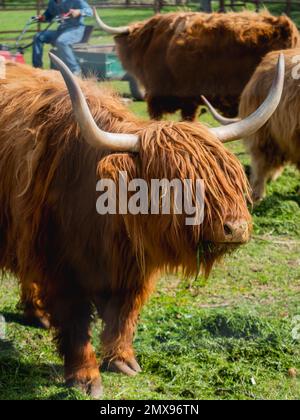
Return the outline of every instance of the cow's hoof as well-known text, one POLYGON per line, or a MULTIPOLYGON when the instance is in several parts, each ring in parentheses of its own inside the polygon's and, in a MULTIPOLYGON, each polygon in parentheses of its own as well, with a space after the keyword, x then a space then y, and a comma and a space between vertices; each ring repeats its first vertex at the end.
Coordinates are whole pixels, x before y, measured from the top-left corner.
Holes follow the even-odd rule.
POLYGON ((103 395, 103 387, 100 378, 98 378, 92 382, 88 387, 88 393, 92 398, 97 399, 101 399, 103 395))
POLYGON ((104 361, 102 364, 102 369, 106 370, 107 371, 118 373, 122 373, 128 376, 134 376, 142 371, 141 368, 135 358, 133 358, 126 361, 121 360, 117 359, 109 361, 104 361))
POLYGON ((87 395, 95 399, 101 399, 103 395, 103 388, 100 377, 98 378, 97 378, 92 381, 83 382, 82 380, 70 379, 66 381, 66 386, 69 388, 74 388, 87 395))
POLYGON ((253 196, 252 199, 254 208, 258 207, 262 202, 264 198, 263 197, 259 197, 253 196))
POLYGON ((265 197, 265 193, 264 193, 260 191, 256 191, 255 188, 252 192, 252 201, 254 205, 255 206, 259 205, 263 200, 265 197))

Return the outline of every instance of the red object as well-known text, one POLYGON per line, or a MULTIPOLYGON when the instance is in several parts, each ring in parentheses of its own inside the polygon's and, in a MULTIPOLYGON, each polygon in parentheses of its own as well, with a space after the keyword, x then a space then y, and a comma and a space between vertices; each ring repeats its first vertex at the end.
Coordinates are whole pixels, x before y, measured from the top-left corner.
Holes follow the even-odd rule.
POLYGON ((19 52, 18 52, 15 54, 13 54, 9 51, 0 51, 0 56, 4 57, 6 61, 11 61, 22 64, 25 64, 25 60, 23 54, 22 54, 19 52))

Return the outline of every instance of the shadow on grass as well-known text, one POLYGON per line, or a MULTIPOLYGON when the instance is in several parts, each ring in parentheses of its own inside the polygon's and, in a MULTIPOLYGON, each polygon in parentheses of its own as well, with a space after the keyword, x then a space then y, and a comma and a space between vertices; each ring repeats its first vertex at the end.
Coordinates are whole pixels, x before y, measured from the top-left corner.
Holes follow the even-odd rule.
MULTIPOLYGON (((33 400, 44 399, 42 388, 46 389, 52 385, 58 390, 52 394, 45 396, 46 399, 56 400, 77 399, 81 397, 76 390, 66 389, 63 383, 63 370, 62 365, 51 363, 38 363, 34 364, 26 362, 27 355, 19 352, 14 346, 12 341, 0 339, 0 400, 33 400)), ((27 326, 21 314, 9 312, 2 312, 1 315, 3 315, 7 323, 15 323, 23 326, 27 326)))
POLYGON ((9 323, 13 323, 26 327, 31 327, 37 329, 47 330, 47 328, 37 319, 32 320, 31 322, 25 319, 22 313, 16 313, 12 312, 2 311, 1 313, 4 317, 6 322, 9 323))
POLYGON ((5 319, 6 322, 9 323, 15 323, 24 326, 28 326, 22 314, 21 313, 17 313, 5 311, 2 311, 1 313, 5 319))
POLYGON ((28 400, 43 399, 42 395, 41 388, 47 388, 52 384, 59 388, 59 391, 50 396, 47 396, 47 399, 71 399, 72 394, 71 390, 67 390, 62 384, 57 384, 57 380, 61 380, 62 374, 62 366, 57 364, 37 363, 38 364, 26 363, 21 355, 14 346, 11 341, 5 340, 0 340, 0 400, 20 400, 24 399, 28 400))
MULTIPOLYGON (((255 208, 254 213, 259 216, 263 216, 267 215, 271 212, 273 216, 287 216, 286 211, 288 210, 285 203, 290 202, 294 203, 300 207, 300 195, 295 192, 295 194, 291 193, 283 194, 285 193, 274 192, 273 194, 268 196, 255 208)), ((292 210, 294 211, 294 207, 292 210)))

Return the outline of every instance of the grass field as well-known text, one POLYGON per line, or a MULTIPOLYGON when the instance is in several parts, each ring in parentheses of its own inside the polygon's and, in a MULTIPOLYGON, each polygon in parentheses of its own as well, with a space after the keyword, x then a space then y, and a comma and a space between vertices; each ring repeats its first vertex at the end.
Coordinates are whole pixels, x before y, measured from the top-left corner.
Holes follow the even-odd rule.
MULTIPOLYGON (((289 374, 289 370, 294 368, 300 371, 300 343, 297 339, 297 329, 299 336, 300 293, 300 174, 292 167, 287 167, 282 177, 275 183, 269 184, 267 197, 253 212, 255 231, 252 241, 233 255, 225 259, 223 264, 215 268, 207 283, 201 278, 193 282, 178 276, 168 276, 161 278, 154 295, 143 310, 135 343, 138 358, 143 368, 143 373, 134 378, 130 378, 111 373, 102 373, 105 392, 104 398, 121 399, 300 399, 300 378, 289 374)), ((17 309, 18 295, 18 285, 14 278, 8 276, 0 279, 0 313, 6 318, 6 340, 0 340, 0 399, 82 399, 87 398, 79 392, 65 389, 63 385, 62 364, 51 341, 51 333, 23 326, 21 312, 17 309)), ((108 10, 102 13, 111 24, 121 24, 148 16, 151 11, 114 11, 108 10)), ((5 17, 0 13, 1 27, 13 28, 16 23, 20 25, 31 13, 20 15, 6 12, 5 17)), ((247 167, 249 160, 242 143, 238 142, 230 147, 247 167)), ((135 102, 130 106, 137 115, 146 116, 145 103, 135 102)), ((101 324, 94 323, 94 344, 99 349, 98 340, 101 324)), ((128 89, 124 83, 118 83, 114 86, 123 92, 128 89)), ((212 120, 205 114, 200 120, 213 124, 212 120)))

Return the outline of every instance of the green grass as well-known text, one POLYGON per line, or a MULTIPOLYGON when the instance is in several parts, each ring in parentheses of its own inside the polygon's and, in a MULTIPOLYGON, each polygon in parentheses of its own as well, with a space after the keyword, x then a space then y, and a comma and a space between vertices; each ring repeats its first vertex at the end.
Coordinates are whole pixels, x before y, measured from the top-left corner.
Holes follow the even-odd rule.
MULTIPOLYGON (((294 167, 287 167, 280 180, 269 184, 267 198, 253 211, 255 232, 253 240, 215 268, 207 283, 201 279, 191 282, 180 276, 166 276, 160 279, 155 293, 143 310, 135 343, 138 358, 143 368, 143 373, 134 378, 130 378, 111 373, 102 373, 105 392, 104 398, 123 399, 300 399, 300 379, 288 376, 288 369, 295 368, 300 372, 300 343, 293 338, 294 319, 300 312, 300 199, 298 191, 300 186, 300 174, 294 167)), ((65 389, 63 385, 62 363, 55 350, 50 333, 22 325, 22 316, 17 308, 18 296, 18 285, 14 278, 8 276, 0 280, 0 312, 5 316, 7 323, 6 341, 0 340, 0 399, 86 399, 80 392, 65 389)), ((104 12, 110 24, 124 24, 138 16, 129 11, 108 11, 104 12)), ((249 159, 241 142, 229 146, 247 168, 249 159)), ((134 102, 129 106, 138 115, 146 117, 146 105, 142 102, 134 102)), ((93 340, 99 356, 99 338, 101 325, 97 322, 93 330, 93 340)), ((128 93, 127 83, 116 82, 112 85, 122 93, 128 93)), ((207 113, 200 118, 202 122, 214 124, 207 113)), ((140 19, 146 16, 147 11, 141 11, 140 19)), ((23 20, 18 15, 19 25, 23 20)))
MULTIPOLYGON (((293 317, 299 313, 300 278, 299 255, 299 241, 285 237, 273 237, 268 240, 255 240, 225 261, 223 266, 217 267, 205 287, 200 281, 190 284, 179 277, 168 276, 161 279, 154 295, 143 310, 135 345, 139 359, 143 367, 143 373, 135 378, 129 378, 110 373, 102 374, 106 398, 119 399, 179 399, 183 398, 202 399, 222 398, 231 399, 300 399, 300 380, 288 377, 288 370, 292 367, 300 369, 300 344, 294 341, 291 334, 293 317)), ((49 333, 20 325, 21 315, 16 309, 18 297, 16 283, 12 278, 3 279, 2 290, 7 292, 0 299, 1 312, 7 319, 7 342, 0 345, 0 394, 3 399, 54 399, 85 398, 80 393, 64 389, 61 362, 57 356, 49 333)), ((98 339, 100 324, 94 326, 94 344, 99 351, 98 339)))

